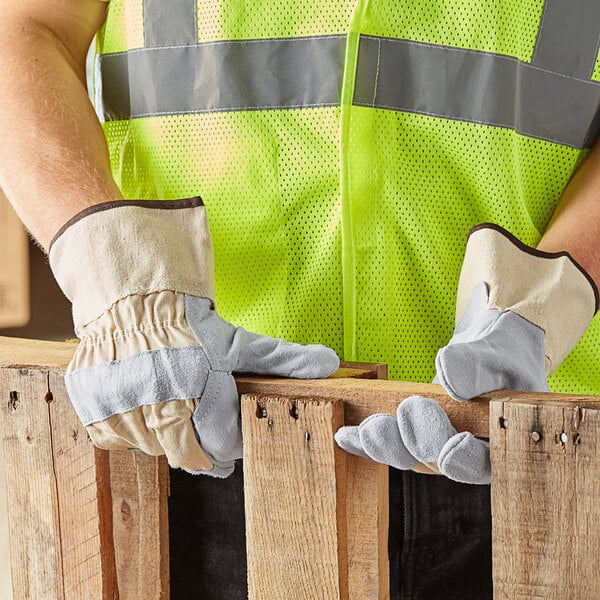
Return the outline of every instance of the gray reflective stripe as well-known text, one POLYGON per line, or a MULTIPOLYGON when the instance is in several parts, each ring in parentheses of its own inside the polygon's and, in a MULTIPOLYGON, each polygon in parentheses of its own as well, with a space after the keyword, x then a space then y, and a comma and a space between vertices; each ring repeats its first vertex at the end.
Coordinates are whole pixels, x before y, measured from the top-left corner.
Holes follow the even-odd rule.
POLYGON ((227 111, 326 106, 339 104, 346 36, 325 36, 314 38, 233 41, 210 43, 180 47, 149 48, 99 56, 97 68, 102 80, 96 94, 96 105, 101 119, 106 121, 157 115, 227 111))
POLYGON ((163 0, 143 0, 143 18, 145 47, 188 45, 197 43, 197 5, 196 0, 177 0, 170 2, 163 0))
POLYGON ((509 128, 525 135, 555 142, 577 148, 588 147, 599 132, 600 83, 580 80, 551 72, 506 56, 395 39, 361 36, 353 104, 402 111, 509 128))
POLYGON ((600 0, 546 0, 541 21, 536 45, 531 62, 536 66, 568 75, 588 80, 592 75, 597 57, 600 38, 600 0))
POLYGON ((72 403, 82 423, 86 425, 104 420, 115 414, 121 414, 132 410, 138 406, 154 404, 175 399, 201 398, 206 386, 210 368, 202 348, 198 346, 188 346, 180 348, 163 348, 141 353, 119 360, 79 369, 66 374, 65 379, 67 390, 72 403))

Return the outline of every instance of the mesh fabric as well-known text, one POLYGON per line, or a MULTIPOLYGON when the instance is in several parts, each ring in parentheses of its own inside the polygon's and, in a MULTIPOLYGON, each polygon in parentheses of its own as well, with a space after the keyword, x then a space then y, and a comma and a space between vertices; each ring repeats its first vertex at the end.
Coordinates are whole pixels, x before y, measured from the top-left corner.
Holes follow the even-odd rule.
MULTIPOLYGON (((388 362, 392 378, 428 381, 433 377, 435 351, 449 340, 454 324, 455 291, 468 229, 484 220, 499 223, 529 244, 536 245, 569 178, 585 156, 585 152, 520 135, 513 130, 351 105, 357 36, 350 35, 345 72, 345 101, 341 109, 332 107, 163 116, 105 123, 113 172, 126 197, 168 199, 201 195, 206 203, 214 240, 218 308, 223 317, 254 331, 305 343, 321 341, 349 359, 388 362)), ((327 1, 242 3, 232 1, 198 3, 198 41, 367 33, 510 55, 528 62, 532 57, 544 1, 518 2, 510 0, 444 0, 380 2, 327 1)), ((578 393, 600 393, 600 375, 595 367, 600 346, 600 328, 596 322, 550 382, 554 390, 578 393)), ((100 52, 121 51, 143 45, 143 15, 140 1, 112 0, 109 20, 100 39, 100 52)))

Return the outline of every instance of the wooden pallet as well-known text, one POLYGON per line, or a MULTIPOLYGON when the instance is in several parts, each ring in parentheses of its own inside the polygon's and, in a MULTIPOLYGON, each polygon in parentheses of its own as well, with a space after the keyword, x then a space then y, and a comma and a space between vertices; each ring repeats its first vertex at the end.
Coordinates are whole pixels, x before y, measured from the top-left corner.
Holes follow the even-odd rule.
MULTIPOLYGON (((238 377, 242 408, 249 596, 251 600, 361 600, 390 598, 387 550, 388 513, 387 468, 340 451, 332 439, 340 424, 356 424, 373 412, 394 412, 399 402, 414 393, 434 398, 447 410, 455 427, 491 439, 494 595, 495 599, 596 600, 600 594, 600 571, 596 565, 600 547, 600 450, 600 397, 497 392, 466 403, 453 402, 435 385, 384 381, 384 366, 354 365, 353 369, 342 369, 335 378, 315 381, 238 377)), ((168 544, 168 470, 164 459, 148 457, 138 452, 106 452, 93 448, 72 409, 64 389, 64 370, 73 352, 74 344, 0 338, 0 382, 1 414, 9 508, 14 596, 20 600, 160 599, 169 597, 168 544)))

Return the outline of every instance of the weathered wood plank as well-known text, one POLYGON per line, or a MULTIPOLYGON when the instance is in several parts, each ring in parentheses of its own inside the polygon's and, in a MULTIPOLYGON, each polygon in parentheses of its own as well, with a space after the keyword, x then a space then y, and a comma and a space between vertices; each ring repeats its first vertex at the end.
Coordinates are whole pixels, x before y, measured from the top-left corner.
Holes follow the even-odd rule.
POLYGON ((368 461, 359 457, 346 455, 347 494, 348 548, 348 583, 350 599, 381 600, 388 600, 390 594, 388 544, 389 522, 389 482, 387 466, 368 461))
POLYGON ((165 457, 154 457, 132 451, 110 451, 110 485, 112 493, 113 532, 120 600, 164 600, 170 598, 169 563, 168 490, 169 484, 168 464, 165 457))
POLYGON ((490 412, 490 437, 492 461, 492 487, 494 594, 495 600, 531 599, 536 600, 590 600, 598 598, 600 587, 600 571, 597 567, 597 557, 600 553, 600 520, 596 502, 600 492, 600 447, 598 441, 600 426, 600 409, 540 401, 536 402, 531 397, 525 402, 515 400, 492 402, 490 412))
POLYGON ((77 345, 77 341, 57 342, 0 336, 0 367, 6 367, 51 370, 63 371, 67 366, 73 355, 77 345))
POLYGON ((399 403, 411 395, 423 395, 436 400, 446 411, 454 426, 460 431, 470 431, 480 437, 488 437, 488 403, 493 398, 506 398, 506 392, 498 392, 487 394, 469 402, 457 402, 449 398, 439 385, 421 383, 349 378, 343 379, 301 380, 246 376, 238 376, 236 380, 240 394, 251 393, 338 399, 343 399, 345 408, 345 424, 350 425, 357 425, 368 415, 378 412, 386 412, 394 414, 399 403))
MULTIPOLYGON (((389 467, 355 456, 348 454, 346 458, 346 499, 348 542, 348 579, 349 597, 370 600, 388 600, 390 595, 389 561, 388 548, 389 526, 389 467)), ((345 364, 349 367, 369 370, 374 378, 386 380, 387 376, 387 365, 369 365, 365 363, 345 364)), ((368 416, 370 412, 361 406, 358 411, 355 407, 353 418, 359 421, 368 416)))
POLYGON ((118 600, 115 559, 113 547, 110 499, 108 453, 94 448, 69 401, 62 373, 48 372, 45 396, 43 387, 38 390, 38 398, 47 404, 51 429, 51 449, 53 460, 53 473, 56 481, 60 531, 60 544, 63 568, 65 599, 98 598, 105 600, 118 600))
POLYGON ((3 427, 3 439, 8 502, 13 590, 14 597, 20 599, 65 600, 57 484, 54 469, 49 409, 44 397, 48 386, 47 374, 40 372, 20 372, 16 370, 1 370, 0 375, 0 392, 3 427))
POLYGON ((242 418, 244 442, 244 474, 248 555, 249 600, 313 600, 317 598, 348 600, 345 492, 345 456, 333 441, 333 434, 343 422, 343 407, 340 401, 253 396, 242 397, 242 418))
MULTIPOLYGON (((11 551, 14 598, 49 600, 95 600, 165 598, 169 596, 168 534, 167 498, 168 494, 168 468, 163 458, 148 457, 138 453, 110 453, 94 448, 73 409, 66 393, 63 371, 20 368, 0 368, 0 387, 6 478, 10 492, 8 506, 11 531, 11 551), (116 556, 114 538, 118 549, 116 556)), ((69 345, 59 344, 50 354, 49 363, 68 362, 69 345)), ((18 345, 16 356, 19 362, 26 358, 25 343, 18 345)), ((36 363, 44 362, 44 355, 39 353, 36 363)), ((36 352, 41 348, 38 344, 33 344, 36 352)))

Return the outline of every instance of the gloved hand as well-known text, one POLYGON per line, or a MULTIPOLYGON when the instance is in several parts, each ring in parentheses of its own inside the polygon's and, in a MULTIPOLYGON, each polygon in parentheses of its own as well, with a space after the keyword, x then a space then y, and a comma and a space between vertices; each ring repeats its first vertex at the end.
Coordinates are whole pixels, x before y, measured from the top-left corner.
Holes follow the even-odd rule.
MULTIPOLYGON (((546 379, 560 364, 584 333, 598 307, 598 290, 589 275, 566 253, 545 253, 526 246, 505 230, 492 224, 484 224, 473 229, 469 235, 457 293, 457 324, 451 341, 437 353, 435 383, 439 383, 454 400, 465 401, 492 390, 549 391, 546 379)), ((467 432, 457 433, 442 408, 433 400, 413 395, 398 406, 396 417, 386 414, 372 415, 356 427, 343 427, 335 435, 337 443, 347 451, 402 469, 411 469, 422 472, 439 472, 456 481, 483 484, 490 482, 489 444, 467 432)))
POLYGON ((237 371, 301 378, 323 378, 335 371, 340 363, 334 351, 319 345, 304 346, 250 333, 223 320, 215 311, 212 249, 205 209, 200 198, 175 201, 114 201, 84 210, 61 229, 51 244, 49 259, 55 277, 72 304, 76 332, 81 341, 65 375, 68 394, 93 443, 104 449, 137 448, 151 455, 166 455, 171 466, 224 478, 233 471, 234 460, 242 455, 239 399, 232 372, 237 371))

